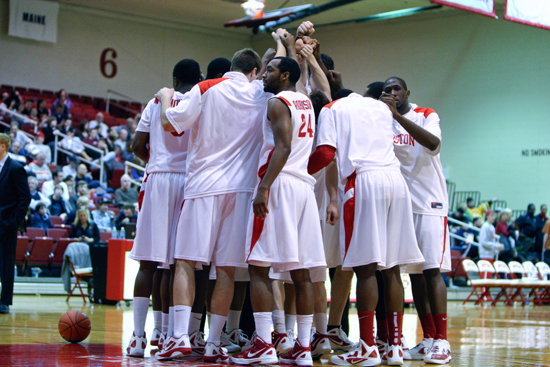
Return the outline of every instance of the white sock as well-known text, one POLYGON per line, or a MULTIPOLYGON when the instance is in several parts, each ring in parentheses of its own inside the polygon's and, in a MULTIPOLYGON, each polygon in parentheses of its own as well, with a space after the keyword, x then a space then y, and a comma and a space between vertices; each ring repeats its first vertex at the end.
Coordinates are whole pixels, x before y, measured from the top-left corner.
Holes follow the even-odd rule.
POLYGON ((229 310, 227 318, 226 330, 228 333, 234 330, 239 328, 240 321, 241 311, 239 311, 229 310))
POLYGON ((295 330, 296 320, 296 315, 292 315, 286 314, 285 317, 285 321, 286 329, 294 331, 295 330))
POLYGON ((315 327, 317 332, 321 334, 326 335, 327 333, 327 328, 328 318, 326 313, 315 313, 313 317, 315 327))
POLYGON ((277 333, 282 334, 286 334, 285 319, 285 314, 284 310, 275 310, 272 312, 272 316, 274 329, 277 333))
POLYGON ((208 328, 210 327, 211 323, 211 313, 209 312, 207 312, 207 318, 208 328))
POLYGON ((271 344, 271 332, 272 312, 254 312, 253 315, 255 322, 257 336, 261 338, 266 343, 271 344))
POLYGON ((145 332, 145 326, 149 305, 149 297, 134 297, 133 300, 134 324, 134 332, 137 337, 143 337, 145 332))
POLYGON ((189 336, 200 329, 200 327, 202 319, 202 314, 200 313, 191 313, 190 317, 189 326, 189 336))
POLYGON ((153 311, 154 319, 154 328, 160 331, 162 328, 162 311, 153 311))
POLYGON ((174 308, 174 327, 173 336, 177 339, 184 335, 188 335, 189 319, 191 311, 191 306, 177 305, 174 308))
POLYGON ((173 336, 174 326, 174 306, 170 306, 172 307, 169 307, 169 321, 168 326, 167 337, 173 336))
POLYGON ((169 314, 162 313, 162 332, 163 334, 167 334, 169 327, 169 314))
POLYGON ((212 343, 219 345, 220 341, 221 333, 225 324, 227 317, 219 315, 211 314, 210 319, 209 329, 209 333, 207 342, 212 343))
POLYGON ((313 315, 297 315, 297 321, 298 329, 297 338, 302 346, 303 347, 309 347, 310 343, 311 330, 313 321, 313 315))

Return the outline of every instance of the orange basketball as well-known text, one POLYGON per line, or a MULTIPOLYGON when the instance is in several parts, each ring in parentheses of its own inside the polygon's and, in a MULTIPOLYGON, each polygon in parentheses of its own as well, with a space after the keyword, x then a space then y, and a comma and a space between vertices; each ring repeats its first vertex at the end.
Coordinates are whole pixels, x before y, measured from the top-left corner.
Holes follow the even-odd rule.
POLYGON ((90 333, 91 329, 91 322, 89 318, 83 313, 75 310, 71 310, 61 316, 58 325, 58 329, 61 336, 67 341, 73 343, 77 343, 82 341, 87 338, 90 333))

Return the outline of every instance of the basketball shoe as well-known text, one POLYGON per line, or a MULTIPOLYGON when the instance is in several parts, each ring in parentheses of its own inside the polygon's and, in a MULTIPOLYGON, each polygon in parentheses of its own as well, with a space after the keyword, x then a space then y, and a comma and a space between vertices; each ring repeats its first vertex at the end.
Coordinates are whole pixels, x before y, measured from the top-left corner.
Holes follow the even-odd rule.
POLYGON ((401 342, 403 355, 403 359, 406 360, 410 360, 411 358, 410 354, 410 350, 407 342, 404 335, 402 333, 401 335, 401 342))
POLYGON ((424 358, 424 363, 431 364, 445 364, 451 362, 452 357, 451 356, 451 348, 449 343, 447 340, 439 339, 435 339, 431 348, 424 358))
POLYGON ((235 355, 230 358, 231 362, 235 364, 246 365, 251 365, 258 364, 262 365, 271 364, 277 364, 279 361, 277 357, 277 353, 273 345, 267 343, 259 337, 255 335, 253 345, 248 349, 246 351, 239 354, 235 355))
POLYGON ((312 328, 312 334, 310 343, 311 353, 313 359, 317 359, 326 354, 330 354, 332 349, 329 341, 327 336, 317 332, 315 328, 312 328))
POLYGON ((227 361, 229 357, 225 348, 220 345, 218 346, 209 341, 204 349, 204 354, 203 361, 206 362, 217 363, 221 363, 227 361))
POLYGON ((377 345, 379 352, 379 353, 382 357, 386 352, 387 344, 388 343, 377 337, 376 340, 377 345))
POLYGON ((382 359, 382 363, 385 365, 396 366, 403 365, 403 349, 402 345, 393 345, 387 344, 386 347, 386 352, 383 356, 382 359))
POLYGON ((182 357, 191 354, 192 350, 188 335, 182 335, 181 337, 176 339, 174 336, 168 338, 163 345, 163 349, 156 354, 155 358, 159 360, 169 360, 182 357))
POLYGON ((236 352, 241 351, 241 347, 238 345, 233 343, 230 339, 227 333, 226 333, 222 331, 220 338, 221 344, 221 346, 225 348, 227 352, 232 353, 236 352))
POLYGON ((234 329, 228 333, 229 340, 234 344, 240 346, 241 348, 245 346, 249 340, 248 339, 247 337, 241 329, 235 328, 237 329, 234 329))
POLYGON ((191 357, 192 356, 203 356, 205 352, 206 342, 204 339, 204 334, 201 330, 197 330, 190 335, 189 334, 189 339, 192 351, 191 357))
POLYGON ((242 347, 241 352, 244 352, 249 349, 253 346, 256 340, 257 336, 256 332, 254 331, 250 339, 246 344, 242 347))
POLYGON ((161 350, 165 340, 167 339, 166 334, 162 333, 161 334, 158 341, 158 349, 161 350))
POLYGON ((287 334, 279 333, 275 331, 273 331, 272 336, 272 342, 277 352, 277 356, 288 352, 293 348, 293 345, 287 334))
POLYGON ((381 363, 381 359, 379 354, 377 345, 369 346, 361 339, 355 348, 344 354, 336 355, 332 356, 330 360, 332 364, 343 366, 376 366, 381 363))
POLYGON ((408 356, 404 354, 404 359, 407 360, 423 360, 424 358, 431 348, 433 344, 433 338, 424 338, 419 344, 409 350, 408 356))
POLYGON ((146 333, 144 333, 143 337, 137 337, 134 332, 127 348, 127 355, 133 357, 140 357, 140 358, 144 357, 144 352, 147 344, 146 333))
POLYGON ((312 354, 310 347, 304 347, 300 344, 299 340, 296 340, 293 348, 288 353, 282 354, 279 358, 281 363, 288 365, 307 366, 313 366, 312 354))
POLYGON ((327 334, 331 347, 334 352, 341 352, 341 351, 345 352, 349 351, 354 347, 354 343, 350 341, 345 333, 341 327, 330 330, 327 334))
POLYGON ((150 343, 153 346, 158 346, 159 344, 159 340, 162 333, 159 329, 155 328, 154 327, 150 343))

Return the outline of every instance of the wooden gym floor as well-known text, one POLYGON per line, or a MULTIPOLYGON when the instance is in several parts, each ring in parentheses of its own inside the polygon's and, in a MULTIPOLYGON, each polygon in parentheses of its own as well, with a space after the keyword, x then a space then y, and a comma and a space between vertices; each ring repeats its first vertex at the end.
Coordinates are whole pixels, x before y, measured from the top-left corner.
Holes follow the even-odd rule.
MULTIPOLYGON (((123 353, 133 330, 132 309, 126 306, 84 305, 81 298, 73 297, 68 305, 63 296, 16 296, 9 315, 0 315, 0 366, 152 366, 177 365, 208 366, 199 361, 177 361, 161 363, 149 357, 149 349, 145 359, 126 358, 123 353), (64 343, 57 330, 57 324, 61 315, 70 309, 79 310, 87 314, 91 319, 92 331, 87 340, 80 344, 64 343)), ((458 302, 449 302, 449 338, 452 348, 452 366, 550 366, 550 306, 511 307, 499 306, 482 308, 471 303, 465 306, 458 302)), ((421 329, 414 309, 407 309, 404 319, 404 333, 410 347, 421 339, 421 329)), ((358 332, 355 311, 351 316, 350 340, 358 340, 358 332)), ((152 313, 149 314, 146 331, 152 331, 152 313)), ((405 366, 423 366, 422 362, 405 362, 405 366)), ((329 365, 326 356, 315 365, 329 365)))

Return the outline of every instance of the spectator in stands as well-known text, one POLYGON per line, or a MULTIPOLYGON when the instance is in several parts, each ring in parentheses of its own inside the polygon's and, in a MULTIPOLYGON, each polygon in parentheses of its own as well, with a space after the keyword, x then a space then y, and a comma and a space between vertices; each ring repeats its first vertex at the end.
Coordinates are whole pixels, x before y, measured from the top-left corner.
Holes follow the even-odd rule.
POLYGON ((62 189, 62 195, 63 200, 67 200, 68 201, 70 197, 68 188, 65 182, 63 182, 64 174, 63 176, 63 171, 59 169, 55 169, 52 173, 52 180, 47 181, 43 183, 41 192, 47 197, 49 197, 54 194, 54 188, 58 186, 62 189))
POLYGON ((121 177, 121 187, 115 191, 115 203, 118 207, 122 207, 128 205, 133 205, 138 202, 138 198, 139 194, 136 189, 131 187, 131 179, 129 175, 126 174, 121 177))
MULTIPOLYGON (((139 170, 133 167, 132 166, 131 174, 131 178, 135 180, 142 181, 143 181, 144 175, 144 170, 139 170)), ((134 156, 133 163, 142 167, 145 168, 146 164, 146 163, 137 157, 134 156)))
POLYGON ((518 242, 519 240, 519 246, 518 253, 524 256, 532 249, 535 243, 536 239, 536 234, 537 222, 535 216, 535 205, 531 203, 527 208, 527 213, 524 214, 517 218, 515 222, 516 226, 520 232, 518 242))
POLYGON ((35 101, 34 99, 28 99, 24 101, 23 108, 20 113, 26 116, 30 116, 31 112, 32 107, 33 109, 33 103, 34 105, 35 101))
POLYGON ((72 127, 72 119, 68 118, 59 126, 59 131, 60 129, 61 133, 66 134, 68 130, 68 129, 72 127))
POLYGON ((36 228, 40 228, 44 229, 46 233, 48 228, 55 228, 51 221, 47 213, 47 209, 44 203, 41 202, 36 205, 35 212, 32 217, 31 222, 31 227, 36 228))
POLYGON ((36 156, 35 160, 32 161, 28 166, 27 171, 32 172, 35 174, 39 182, 43 182, 47 181, 52 180, 52 174, 49 167, 46 163, 46 158, 45 154, 40 152, 36 156))
POLYGON ((498 214, 496 228, 496 234, 500 237, 499 242, 504 245, 504 249, 500 252, 499 259, 506 262, 513 260, 517 255, 515 248, 515 232, 513 227, 510 222, 512 211, 511 209, 504 209, 498 214))
POLYGON ((8 109, 13 111, 17 111, 21 102, 21 98, 18 91, 12 90, 11 90, 8 97, 4 100, 4 102, 8 109))
POLYGON ((550 256, 546 255, 549 253, 550 247, 550 220, 547 220, 544 226, 542 231, 543 233, 543 240, 544 250, 542 258, 542 261, 547 262, 545 263, 550 264, 550 256))
POLYGON ((76 157, 74 156, 69 156, 68 159, 68 164, 62 168, 65 179, 69 176, 72 176, 74 180, 77 174, 78 161, 76 157))
POLYGON ((50 117, 46 120, 46 124, 43 128, 42 131, 44 134, 45 139, 43 144, 50 145, 51 142, 53 148, 53 143, 55 140, 55 136, 54 132, 58 130, 59 130, 57 119, 54 117, 50 117))
POLYGON ((88 137, 83 140, 83 142, 89 145, 91 145, 95 147, 97 147, 99 140, 98 128, 96 127, 90 127, 88 133, 88 137))
POLYGON ((46 101, 43 99, 39 99, 37 104, 38 116, 40 120, 41 120, 43 116, 48 116, 50 115, 50 111, 46 106, 46 101))
POLYGON ((473 198, 469 197, 466 201, 467 208, 466 209, 465 214, 473 223, 473 219, 477 217, 482 218, 485 212, 491 209, 491 206, 492 202, 497 200, 497 198, 494 198, 490 201, 481 204, 477 207, 475 207, 475 203, 473 198))
POLYGON ((69 99, 65 90, 61 89, 57 94, 57 98, 54 102, 51 109, 55 109, 58 105, 63 105, 66 109, 66 114, 69 114, 71 108, 72 109, 73 108, 73 104, 71 100, 69 99))
POLYGON ((128 141, 128 131, 124 128, 119 131, 119 133, 118 137, 115 141, 114 144, 120 146, 121 150, 124 151, 126 150, 126 145, 128 141))
POLYGON ((38 182, 36 176, 30 175, 29 174, 28 179, 29 188, 31 196, 31 202, 29 206, 30 209, 34 212, 35 209, 38 203, 40 202, 44 203, 47 207, 51 204, 50 200, 39 191, 38 190, 38 182))
POLYGON ((104 122, 104 116, 101 112, 97 112, 95 120, 89 121, 89 127, 90 129, 97 128, 100 136, 107 138, 109 133, 109 128, 104 122))
POLYGON ((111 202, 107 199, 102 198, 98 202, 97 209, 92 212, 92 217, 94 221, 98 227, 100 231, 107 232, 112 232, 114 225, 114 212, 110 211, 108 207, 111 202))
POLYGON ((19 130, 19 124, 16 122, 12 122, 10 125, 10 132, 14 134, 15 137, 13 141, 18 141, 21 143, 22 147, 24 147, 28 144, 33 142, 33 140, 21 130, 19 130))
POLYGON ((55 186, 54 192, 50 197, 51 204, 50 204, 49 208, 50 215, 57 216, 61 217, 63 219, 66 217, 69 211, 67 207, 67 201, 62 197, 63 193, 63 188, 60 186, 55 186))
POLYGON ((70 237, 75 238, 82 242, 85 242, 89 244, 96 243, 100 241, 100 235, 98 226, 94 222, 91 218, 88 210, 84 208, 81 208, 77 210, 75 218, 71 230, 70 237))
POLYGON ((58 126, 59 125, 69 118, 69 115, 66 113, 63 105, 58 104, 53 110, 52 114, 51 116, 55 118, 57 122, 58 126))
POLYGON ((38 116, 38 112, 37 108, 33 107, 32 109, 31 107, 31 111, 28 117, 32 120, 36 122, 37 124, 40 120, 40 117, 38 116))
POLYGON ((543 248, 543 233, 542 231, 547 220, 548 220, 547 215, 547 206, 546 204, 542 204, 540 208, 540 213, 535 217, 536 219, 536 234, 535 251, 540 254, 543 248))
POLYGON ((21 149, 21 143, 18 141, 13 141, 8 154, 10 158, 11 158, 19 162, 25 166, 27 165, 27 159, 25 153, 24 155, 24 150, 21 149))
POLYGON ((88 170, 86 165, 82 163, 78 166, 77 173, 75 180, 76 184, 78 185, 80 181, 84 181, 88 186, 92 180, 92 179, 88 174, 88 170))
POLYGON ((35 156, 40 153, 44 154, 46 158, 46 164, 50 164, 52 160, 52 152, 49 146, 44 144, 45 140, 45 137, 42 131, 35 136, 35 142, 27 145, 25 148, 28 153, 32 156, 35 156))
MULTIPOLYGON (((76 217, 76 214, 79 209, 85 209, 89 211, 91 216, 89 192, 86 187, 87 193, 84 195, 79 197, 75 197, 74 204, 74 208, 69 212, 65 221, 65 223, 73 223, 76 217)), ((94 209, 93 206, 92 209, 94 209)), ((71 199, 73 198, 72 196, 71 199)))
POLYGON ((479 255, 480 259, 489 260, 492 264, 500 251, 504 249, 504 245, 498 242, 496 236, 495 232, 495 228, 493 225, 494 221, 495 223, 496 215, 494 212, 488 211, 486 217, 486 222, 482 225, 479 236, 479 255))
MULTIPOLYGON (((69 194, 69 197, 75 194, 76 192, 76 184, 73 176, 69 175, 65 177, 64 177, 63 181, 67 186, 69 194)), ((65 175, 64 172, 63 175, 65 175)))
POLYGON ((84 146, 82 142, 78 137, 74 136, 74 129, 71 127, 67 129, 66 135, 68 135, 62 139, 58 144, 60 147, 82 157, 87 160, 91 160, 90 156, 86 152, 84 146))
POLYGON ((126 121, 126 125, 122 125, 117 127, 116 130, 119 135, 122 130, 126 130, 128 134, 128 136, 131 134, 132 130, 132 125, 135 124, 135 120, 133 118, 129 117, 126 121))
POLYGON ((122 210, 117 217, 115 221, 116 226, 117 230, 120 230, 124 224, 135 223, 137 223, 137 216, 134 212, 135 205, 125 205, 122 210))

